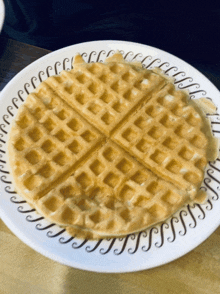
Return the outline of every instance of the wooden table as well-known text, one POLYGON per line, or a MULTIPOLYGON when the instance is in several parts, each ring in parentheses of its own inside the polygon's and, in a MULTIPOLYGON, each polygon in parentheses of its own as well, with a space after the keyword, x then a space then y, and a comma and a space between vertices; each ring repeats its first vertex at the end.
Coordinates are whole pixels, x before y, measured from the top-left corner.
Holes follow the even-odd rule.
MULTIPOLYGON (((183 257, 168 264, 149 270, 134 273, 122 274, 104 274, 88 272, 71 268, 57 263, 41 255, 22 243, 6 226, 0 219, 0 294, 41 294, 72 294, 95 294, 99 293, 112 294, 129 294, 133 293, 142 294, 182 294, 194 293, 199 294, 220 294, 220 227, 203 243, 195 249, 183 257)), ((21 70, 27 65, 48 53, 50 51, 39 48, 0 37, 0 90, 21 70)), ((220 89, 220 81, 219 76, 201 64, 200 70, 220 89)))
POLYGON ((4 87, 16 74, 27 66, 31 63, 50 52, 49 50, 44 49, 33 46, 9 39, 4 38, 0 36, 0 92, 4 87))

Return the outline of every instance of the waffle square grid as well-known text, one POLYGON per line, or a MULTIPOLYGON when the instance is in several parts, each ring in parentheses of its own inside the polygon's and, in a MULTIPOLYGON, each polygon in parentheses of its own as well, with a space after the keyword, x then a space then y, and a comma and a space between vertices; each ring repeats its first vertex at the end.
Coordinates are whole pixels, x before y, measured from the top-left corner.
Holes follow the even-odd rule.
POLYGON ((37 88, 35 92, 29 95, 25 103, 20 109, 15 123, 12 127, 13 143, 10 152, 14 155, 13 162, 16 166, 13 171, 17 189, 49 219, 67 227, 72 234, 85 227, 89 236, 124 234, 142 229, 158 221, 165 219, 182 205, 188 197, 194 198, 203 177, 203 170, 206 163, 206 154, 207 139, 200 130, 203 122, 195 109, 187 104, 187 95, 181 91, 176 91, 172 83, 161 74, 124 63, 112 63, 106 64, 79 64, 76 71, 63 71, 60 76, 50 77, 37 88))

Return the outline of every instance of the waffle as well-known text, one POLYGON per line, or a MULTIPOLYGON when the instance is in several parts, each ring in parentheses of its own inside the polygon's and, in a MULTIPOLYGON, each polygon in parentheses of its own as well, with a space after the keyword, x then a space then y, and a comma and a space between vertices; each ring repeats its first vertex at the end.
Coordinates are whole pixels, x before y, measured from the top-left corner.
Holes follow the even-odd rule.
POLYGON ((173 81, 157 69, 151 70, 144 69, 139 62, 125 62, 119 51, 103 63, 85 63, 80 55, 76 55, 71 71, 62 71, 59 76, 50 77, 39 85, 35 91, 28 96, 25 102, 20 108, 11 128, 8 143, 8 153, 10 168, 16 190, 23 197, 44 216, 51 221, 65 227, 70 234, 88 238, 99 238, 124 235, 142 230, 169 217, 184 204, 192 200, 198 202, 204 200, 205 192, 199 189, 202 182, 207 161, 215 159, 218 150, 216 141, 212 136, 210 125, 201 110, 195 102, 189 102, 187 92, 175 90, 173 81))
POLYGON ((129 155, 125 153, 122 149, 109 140, 91 155, 85 164, 75 170, 71 176, 39 200, 36 204, 37 209, 52 221, 64 225, 73 226, 76 228, 86 228, 88 232, 96 234, 100 236, 106 236, 106 231, 109 235, 122 235, 128 233, 134 232, 156 222, 160 218, 161 220, 166 218, 175 211, 177 207, 181 207, 188 197, 187 193, 177 189, 174 185, 157 177, 150 171, 145 168, 129 155))
POLYGON ((101 134, 71 108, 43 82, 38 88, 37 92, 30 94, 25 102, 20 108, 11 129, 8 147, 10 165, 12 169, 13 180, 18 193, 25 196, 29 202, 33 204, 35 200, 48 191, 55 185, 64 180, 71 174, 73 169, 80 163, 82 163, 104 138, 101 134))
POLYGON ((60 76, 54 76, 47 79, 46 82, 54 91, 72 107, 84 116, 89 122, 95 126, 104 134, 109 137, 119 125, 122 119, 127 117, 132 112, 134 112, 136 107, 141 103, 150 99, 153 93, 164 86, 168 79, 160 75, 149 70, 143 69, 139 63, 134 65, 123 62, 123 57, 117 53, 114 57, 109 58, 105 64, 99 63, 85 64, 79 55, 74 66, 75 70, 69 71, 63 71, 60 76))
POLYGON ((199 186, 203 180, 204 168, 207 164, 206 151, 208 144, 208 140, 203 132, 200 131, 203 124, 202 118, 191 105, 188 105, 187 94, 180 91, 176 91, 173 84, 168 83, 162 90, 154 94, 151 99, 126 121, 122 127, 116 131, 112 138, 116 142, 127 150, 147 167, 151 169, 156 174, 167 180, 172 182, 180 188, 188 191, 191 198, 195 197, 199 186))

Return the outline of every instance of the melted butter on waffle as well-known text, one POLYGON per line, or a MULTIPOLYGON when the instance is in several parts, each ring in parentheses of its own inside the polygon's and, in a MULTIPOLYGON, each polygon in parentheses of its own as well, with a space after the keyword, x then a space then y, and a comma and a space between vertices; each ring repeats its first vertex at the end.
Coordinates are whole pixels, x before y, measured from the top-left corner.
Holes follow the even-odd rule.
POLYGON ((102 238, 112 236, 120 236, 139 231, 164 220, 174 213, 182 206, 190 201, 203 202, 207 195, 200 188, 208 160, 214 160, 217 156, 218 147, 217 140, 212 135, 210 124, 203 113, 215 111, 215 107, 209 101, 201 100, 190 102, 187 92, 176 90, 172 79, 164 75, 159 69, 149 70, 143 68, 140 62, 126 62, 118 51, 103 63, 85 63, 79 54, 75 56, 72 71, 62 71, 59 76, 50 77, 39 85, 35 91, 29 95, 19 110, 11 128, 8 144, 8 154, 13 183, 18 193, 22 196, 46 218, 64 227, 70 234, 88 238, 102 238))

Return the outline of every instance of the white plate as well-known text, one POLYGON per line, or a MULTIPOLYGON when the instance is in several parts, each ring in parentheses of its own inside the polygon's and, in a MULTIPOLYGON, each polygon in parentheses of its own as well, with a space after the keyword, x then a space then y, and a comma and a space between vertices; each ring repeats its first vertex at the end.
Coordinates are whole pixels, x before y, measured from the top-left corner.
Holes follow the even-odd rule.
POLYGON ((3 25, 5 17, 5 8, 3 0, 0 0, 0 34, 3 26, 3 25))
MULTIPOLYGON (((27 67, 11 80, 0 95, 0 166, 0 213, 3 220, 10 229, 24 242, 35 250, 52 259, 69 266, 92 271, 103 272, 128 272, 152 268, 169 262, 180 257, 193 249, 210 236, 220 223, 220 199, 219 195, 220 173, 220 158, 208 165, 204 181, 202 187, 209 193, 209 201, 203 205, 185 206, 167 221, 138 234, 132 234, 123 238, 95 241, 80 240, 69 235, 62 229, 46 220, 34 210, 18 195, 14 191, 7 165, 6 150, 7 135, 10 128, 10 124, 18 109, 29 93, 43 80, 52 75, 57 74, 62 70, 71 68, 72 57, 78 52, 82 54, 87 62, 103 61, 108 56, 118 49, 123 53, 127 61, 135 58, 142 61, 143 65, 148 68, 158 66, 170 76, 174 76, 177 88, 189 90, 191 98, 209 97, 219 108, 220 102, 220 94, 213 84, 198 71, 183 61, 161 50, 148 46, 134 43, 118 41, 99 41, 74 45, 57 51, 41 58, 27 67)), ((220 116, 217 114, 210 116, 214 135, 218 136, 220 132, 220 116)))

